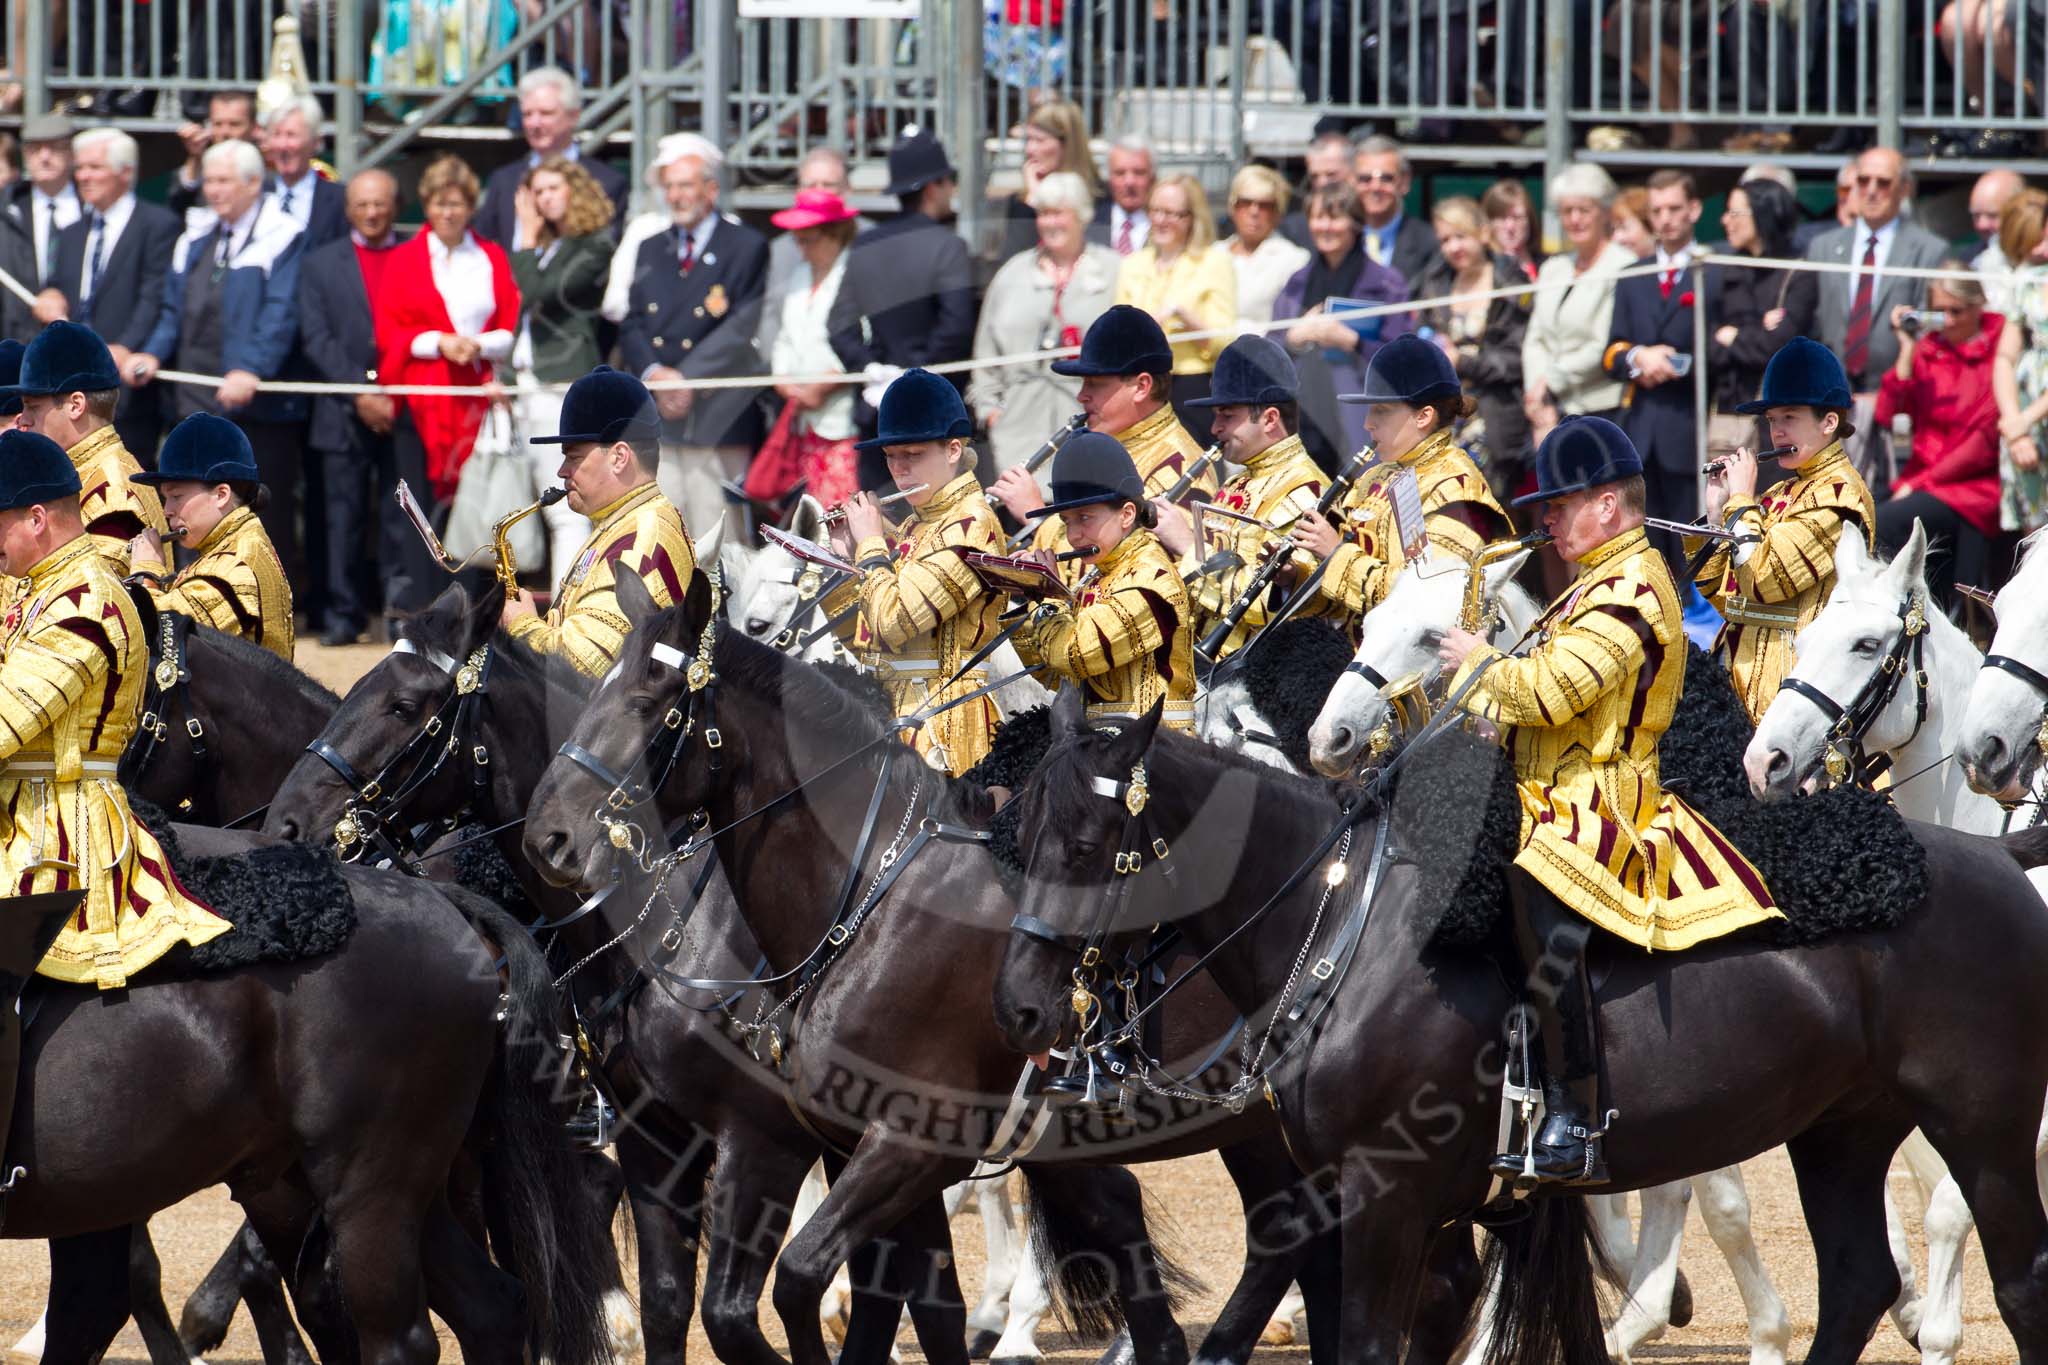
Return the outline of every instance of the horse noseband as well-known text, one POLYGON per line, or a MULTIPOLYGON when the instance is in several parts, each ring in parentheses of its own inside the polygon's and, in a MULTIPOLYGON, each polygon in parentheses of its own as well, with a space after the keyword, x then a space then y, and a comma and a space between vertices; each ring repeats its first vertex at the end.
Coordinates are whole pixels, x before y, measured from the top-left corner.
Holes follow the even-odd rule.
MULTIPOLYGON (((2006 655, 1988 654, 1982 660, 1982 668, 1994 668, 2012 675, 2028 685, 2044 702, 2048 704, 2048 676, 2019 660, 2006 655)), ((2048 709, 2044 709, 2044 713, 2035 737, 2036 746, 2044 756, 2048 758, 2048 709)))
POLYGON ((1929 707, 1929 678, 1924 666, 1924 647, 1928 631, 1923 594, 1912 591, 1897 607, 1902 628, 1877 668, 1846 708, 1810 682, 1788 675, 1778 689, 1800 695, 1821 710, 1831 729, 1822 761, 1831 782, 1851 781, 1858 786, 1868 786, 1890 768, 1890 754, 1868 756, 1862 742, 1880 715, 1887 708, 1910 673, 1914 681, 1916 706, 1915 735, 1925 725, 1929 707))

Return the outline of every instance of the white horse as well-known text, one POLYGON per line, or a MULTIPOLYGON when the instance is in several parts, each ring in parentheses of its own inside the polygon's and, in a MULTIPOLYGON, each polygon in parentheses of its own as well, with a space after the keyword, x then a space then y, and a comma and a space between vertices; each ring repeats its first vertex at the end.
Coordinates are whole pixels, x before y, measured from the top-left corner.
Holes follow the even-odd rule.
MULTIPOLYGON (((2048 722, 2048 551, 2041 548, 2048 538, 2036 533, 2028 538, 2014 573, 1995 599, 1996 628, 1987 663, 1974 678, 1955 749, 1973 789, 2003 802, 2019 802, 2038 786, 2043 769, 2044 722, 2048 722)), ((2020 819, 2033 823, 2043 808, 2036 805, 2020 819)))
MULTIPOLYGON (((780 648, 810 662, 853 660, 832 632, 823 630, 828 617, 814 606, 819 589, 816 574, 806 583, 805 566, 787 551, 772 544, 755 549, 734 544, 720 547, 720 564, 728 585, 728 619, 752 639, 780 648), (816 635, 807 646, 802 639, 816 635)), ((1001 715, 1006 718, 1050 701, 1050 693, 1031 677, 1015 677, 1023 664, 1007 640, 981 665, 992 679, 1013 679, 991 695, 1001 715)), ((790 534, 822 543, 827 539, 823 507, 806 493, 791 516, 790 534)))
MULTIPOLYGON (((1588 1197, 1605 1251, 1626 1299, 1607 1335, 1608 1354, 1621 1361, 1670 1327, 1687 1203, 1698 1189, 1702 1217, 1735 1277, 1750 1322, 1751 1365, 1783 1365, 1790 1338, 1790 1320, 1759 1256, 1750 1230, 1747 1192, 1738 1167, 1727 1167, 1681 1182, 1637 1191, 1641 1212, 1640 1238, 1631 1239, 1626 1195, 1588 1197)), ((1469 571, 1462 563, 1432 555, 1410 564, 1397 576, 1384 601, 1367 616, 1353 666, 1340 678, 1310 732, 1312 760, 1325 775, 1341 776, 1355 769, 1373 731, 1387 721, 1389 704, 1381 686, 1415 675, 1426 689, 1442 676, 1437 644, 1461 614, 1469 571)), ((1527 558, 1526 552, 1483 568, 1482 606, 1494 624, 1489 637, 1497 644, 1512 645, 1540 614, 1540 607, 1513 580, 1527 558)), ((1484 1355, 1484 1339, 1472 1343, 1464 1359, 1475 1362, 1484 1355)))
MULTIPOLYGON (((1825 609, 1797 636, 1793 677, 1841 707, 1852 709, 1892 656, 1904 658, 1906 674, 1888 703, 1872 717, 1861 741, 1866 752, 1892 755, 1893 802, 1905 817, 1976 833, 1997 834, 2007 817, 1995 800, 1968 789, 1963 765, 1945 759, 1981 751, 1967 725, 1966 698, 1974 704, 1973 684, 1995 699, 2007 692, 2003 672, 1979 669, 1983 659, 1965 633, 1929 602, 1925 576, 1927 537, 1917 522, 1906 544, 1889 564, 1871 556, 1858 529, 1846 527, 1835 554, 1837 584, 1825 609), (1900 650, 1902 633, 1915 610, 1925 627, 1920 672, 1900 650)), ((1927 1297, 1919 1306, 1917 1341, 1925 1365, 1949 1365, 1959 1348, 1962 1333, 1963 1251, 1973 1222, 1957 1183, 1917 1131, 1900 1149, 1925 1199, 1929 1256, 1927 1297)), ((1795 795, 1820 771, 1836 720, 1803 691, 1780 692, 1766 710, 1744 759, 1753 790, 1766 799, 1795 795)), ((2040 605, 2029 611, 2029 592, 2038 599, 2048 575, 2037 567, 2025 585, 2015 578, 1998 600, 2011 606, 2011 622, 2002 614, 1999 638, 2015 649, 2040 654, 2040 605)), ((1910 1305, 1904 1300, 1895 1314, 1910 1341, 1910 1305)), ((2041 869, 2032 874, 2038 889, 2048 889, 2041 869)), ((1888 1212, 1897 1246, 1896 1219, 1888 1195, 1888 1212)), ((2041 702, 2034 701, 2032 727, 2038 727, 2041 702)), ((2048 1151, 2037 1144, 2037 1161, 2048 1151)))

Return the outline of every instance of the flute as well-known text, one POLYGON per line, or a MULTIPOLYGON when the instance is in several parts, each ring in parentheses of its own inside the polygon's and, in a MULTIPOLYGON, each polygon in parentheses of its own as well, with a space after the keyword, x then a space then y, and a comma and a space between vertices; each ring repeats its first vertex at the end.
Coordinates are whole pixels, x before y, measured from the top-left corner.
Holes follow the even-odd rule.
MULTIPOLYGON (((929 484, 918 484, 874 500, 877 507, 884 507, 904 500, 928 489, 929 484)), ((824 525, 830 527, 843 523, 847 514, 846 505, 842 503, 826 509, 823 514, 824 525)))
POLYGON ((1178 504, 1193 488, 1206 469, 1220 461, 1220 443, 1210 445, 1188 468, 1179 480, 1160 496, 1167 502, 1178 504))
MULTIPOLYGON (((1758 463, 1766 461, 1775 461, 1797 453, 1797 447, 1789 445, 1770 448, 1757 453, 1755 457, 1758 463)), ((1723 472, 1729 463, 1729 457, 1708 462, 1703 468, 1703 472, 1710 476, 1723 472)))

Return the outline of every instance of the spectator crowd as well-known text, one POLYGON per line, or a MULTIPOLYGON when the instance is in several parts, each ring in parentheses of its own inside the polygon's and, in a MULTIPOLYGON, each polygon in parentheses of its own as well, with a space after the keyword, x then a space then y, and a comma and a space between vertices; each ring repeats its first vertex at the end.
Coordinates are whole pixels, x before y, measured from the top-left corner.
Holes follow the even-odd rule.
MULTIPOLYGON (((1896 538, 1918 517, 1948 547, 1943 584, 1993 582, 2019 536, 2048 520, 2048 196, 2005 170, 1982 175, 1969 197, 1975 242, 1960 251, 1915 220, 1913 175, 1897 150, 1871 147, 1843 168, 1832 221, 1805 222, 1788 171, 1763 163, 1743 173, 1709 235, 1694 177, 1669 168, 1625 188, 1591 161, 1569 164, 1534 199, 1519 179, 1420 205, 1403 146, 1383 136, 1319 135, 1299 183, 1265 164, 1239 167, 1218 204, 1197 177, 1163 168, 1142 139, 1112 141, 1099 165, 1081 110, 1058 100, 1037 104, 1022 127, 1022 186, 994 209, 993 258, 981 263, 954 226, 958 173, 944 145, 914 129, 890 153, 888 191, 900 211, 874 222, 856 211, 842 154, 814 149, 766 235, 724 209, 721 149, 694 132, 664 137, 646 175, 654 211, 629 215, 627 178, 579 148, 579 84, 562 70, 539 68, 517 87, 526 154, 481 180, 460 157, 438 156, 408 185, 375 168, 338 183, 317 165, 322 109, 310 96, 259 111, 253 95, 217 95, 163 206, 136 197, 137 145, 126 133, 45 114, 27 119, 0 201, 0 265, 34 300, 0 292, 0 332, 21 341, 58 318, 86 324, 108 343, 124 386, 100 400, 124 444, 147 465, 168 426, 193 412, 219 413, 243 429, 272 496, 260 512, 312 626, 330 643, 351 640, 431 596, 439 574, 390 494, 400 479, 444 522, 466 502, 510 512, 556 482, 556 456, 531 453, 523 433, 556 429, 563 383, 607 362, 652 382, 768 376, 762 384, 659 389, 662 487, 698 536, 802 488, 831 504, 887 479, 855 446, 874 430, 874 396, 904 368, 948 365, 986 439, 983 480, 1020 466, 1078 409, 1082 380, 1057 374, 1044 352, 1069 347, 1112 305, 1141 308, 1168 333, 1172 372, 1152 378, 1201 441, 1215 359, 1233 335, 1269 332, 1297 361, 1304 446, 1328 470, 1365 443, 1363 405, 1345 404, 1380 345, 1409 333, 1442 348, 1476 405, 1457 434, 1504 501, 1530 484, 1529 453, 1564 416, 1602 413, 1621 423, 1644 456, 1652 515, 1696 519, 1700 423, 1713 451, 1766 444, 1738 407, 1754 398, 1769 360, 1793 337, 1814 336, 1842 359, 1855 393, 1850 456, 1878 496, 1880 536, 1896 538), (290 381, 478 388, 478 394, 300 395, 277 387, 290 381), (1756 257, 1759 267, 1695 266, 1707 255, 1756 257), (1974 270, 1981 278, 1929 280, 1907 268, 1974 270), (395 226, 410 199, 426 225, 408 237, 395 226), (211 386, 161 378, 164 370, 219 376, 211 386), (1556 251, 1545 255, 1544 210, 1554 215, 1556 251), (1802 256, 1818 270, 1760 264, 1802 256)), ((537 582, 567 575, 588 523, 561 503, 542 512, 537 582)))

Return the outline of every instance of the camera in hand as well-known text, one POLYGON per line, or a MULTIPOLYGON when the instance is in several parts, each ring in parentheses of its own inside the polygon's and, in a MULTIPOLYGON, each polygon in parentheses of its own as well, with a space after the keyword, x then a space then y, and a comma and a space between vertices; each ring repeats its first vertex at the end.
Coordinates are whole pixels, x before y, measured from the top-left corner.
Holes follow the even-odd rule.
POLYGON ((1900 327, 1907 335, 1917 337, 1924 331, 1938 331, 1947 325, 1948 317, 1946 310, 1930 309, 1917 309, 1908 311, 1901 319, 1900 327))

